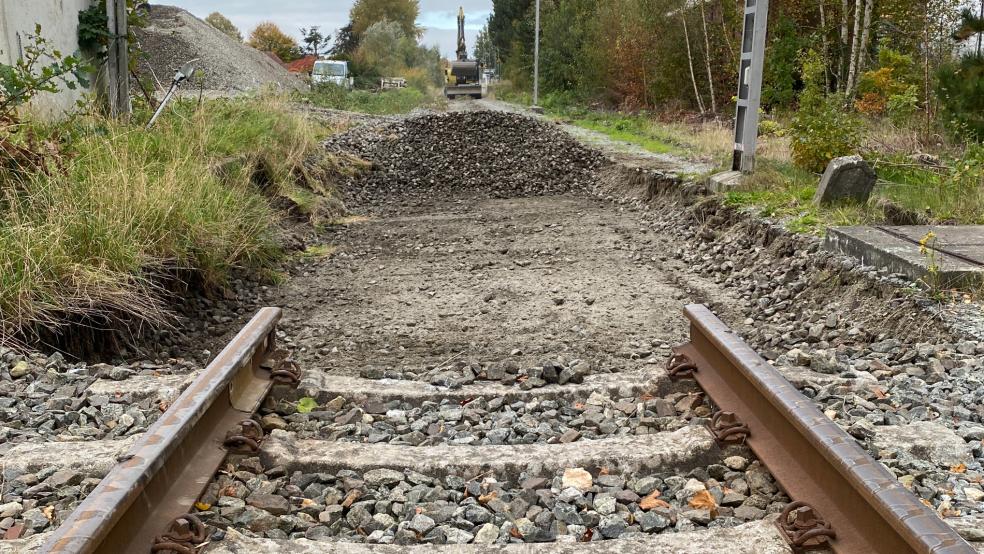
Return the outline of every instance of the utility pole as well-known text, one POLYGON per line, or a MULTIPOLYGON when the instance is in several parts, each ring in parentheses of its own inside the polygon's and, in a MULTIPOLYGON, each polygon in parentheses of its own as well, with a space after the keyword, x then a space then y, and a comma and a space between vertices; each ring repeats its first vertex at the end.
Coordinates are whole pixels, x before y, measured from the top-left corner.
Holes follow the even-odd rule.
POLYGON ((129 116, 131 112, 131 107, 129 91, 129 68, 127 35, 128 31, 126 0, 107 0, 106 4, 108 24, 109 40, 106 65, 107 71, 107 93, 110 115, 114 117, 129 116))
POLYGON ((535 32, 534 55, 534 75, 533 98, 533 104, 532 109, 535 111, 541 111, 538 105, 539 87, 539 47, 540 25, 540 0, 536 0, 535 15, 535 32))
POLYGON ((744 19, 739 75, 739 84, 735 130, 735 140, 732 170, 750 173, 754 171, 758 129, 760 104, 765 52, 765 43, 768 18, 769 0, 745 0, 744 19))

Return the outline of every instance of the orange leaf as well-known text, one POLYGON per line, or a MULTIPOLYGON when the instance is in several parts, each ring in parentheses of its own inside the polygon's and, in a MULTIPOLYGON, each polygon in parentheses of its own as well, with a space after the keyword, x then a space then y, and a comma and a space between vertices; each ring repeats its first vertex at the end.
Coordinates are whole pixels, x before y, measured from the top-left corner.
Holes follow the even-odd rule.
POLYGON ((210 509, 211 508, 211 504, 202 502, 196 502, 194 505, 195 508, 200 511, 206 511, 210 509))
POLYGON ((717 510, 717 505, 715 500, 708 490, 703 490, 694 495, 690 500, 689 504, 692 508, 709 510, 712 514, 716 514, 717 510))
POLYGON ((953 466, 951 466, 950 470, 952 473, 956 473, 961 474, 966 472, 967 468, 965 464, 961 463, 958 464, 953 466))
POLYGON ((486 504, 493 499, 497 498, 497 491, 490 492, 492 493, 479 496, 478 501, 482 504, 486 504))
POLYGON ((524 539, 523 535, 519 532, 517 527, 513 526, 512 526, 510 530, 510 535, 513 537, 521 540, 524 539))
POLYGON ((639 506, 643 510, 647 511, 658 507, 669 508, 670 506, 667 502, 658 498, 659 494, 659 490, 654 492, 640 500, 639 506))

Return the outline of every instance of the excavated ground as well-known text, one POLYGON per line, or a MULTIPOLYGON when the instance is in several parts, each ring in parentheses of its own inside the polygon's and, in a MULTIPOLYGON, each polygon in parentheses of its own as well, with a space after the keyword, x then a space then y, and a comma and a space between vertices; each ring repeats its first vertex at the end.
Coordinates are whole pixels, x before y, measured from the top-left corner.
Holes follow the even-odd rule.
MULTIPOLYGON (((978 408, 984 389, 977 374, 984 346, 954 334, 900 289, 908 284, 846 260, 817 253, 815 240, 799 239, 708 201, 689 207, 674 197, 652 198, 671 181, 667 161, 646 159, 627 173, 576 145, 554 125, 532 126, 523 116, 483 114, 486 103, 468 103, 460 114, 409 121, 368 119, 329 145, 374 160, 374 172, 340 186, 354 214, 326 230, 323 248, 311 248, 262 302, 285 307, 281 338, 307 373, 297 395, 264 407, 262 421, 270 435, 259 458, 232 458, 203 499, 215 530, 210 552, 317 552, 327 539, 338 552, 365 552, 357 542, 429 545, 463 542, 503 545, 528 540, 619 540, 592 546, 592 552, 705 551, 704 547, 740 552, 786 552, 771 525, 758 521, 781 508, 783 498, 748 452, 718 452, 702 427, 708 406, 684 388, 669 386, 660 370, 672 345, 688 340, 682 306, 693 301, 706 303, 912 489, 971 540, 981 540, 983 415, 978 408), (304 395, 314 400, 313 409, 299 410, 304 395), (466 167, 466 178, 456 181, 454 167, 466 167)), ((5 452, 7 491, 0 504, 0 530, 25 524, 24 537, 50 529, 108 468, 126 441, 95 440, 60 452, 47 452, 44 445, 14 444, 5 452), (53 520, 43 510, 56 503, 53 520)), ((63 423, 71 433, 79 426, 74 416, 63 423)), ((125 388, 132 376, 109 388, 125 388)))

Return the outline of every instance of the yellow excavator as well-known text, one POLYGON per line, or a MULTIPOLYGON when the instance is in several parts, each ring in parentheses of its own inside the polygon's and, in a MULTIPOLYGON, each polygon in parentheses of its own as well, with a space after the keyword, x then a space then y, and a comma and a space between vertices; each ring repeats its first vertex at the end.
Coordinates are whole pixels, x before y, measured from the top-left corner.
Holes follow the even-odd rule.
POLYGON ((462 7, 459 7, 458 22, 458 32, 457 59, 450 62, 445 69, 446 81, 444 92, 448 100, 461 96, 468 96, 478 99, 482 98, 482 86, 481 82, 482 68, 480 63, 476 60, 469 60, 465 38, 465 15, 462 7))

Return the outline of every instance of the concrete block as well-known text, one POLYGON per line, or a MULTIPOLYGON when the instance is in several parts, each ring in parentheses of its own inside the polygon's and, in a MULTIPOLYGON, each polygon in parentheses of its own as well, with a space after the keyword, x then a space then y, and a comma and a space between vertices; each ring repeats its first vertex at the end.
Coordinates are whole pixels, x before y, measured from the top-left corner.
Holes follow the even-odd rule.
POLYGON ((937 284, 944 287, 971 288, 984 282, 984 226, 854 226, 829 228, 823 246, 825 250, 854 257, 860 260, 863 265, 886 268, 890 273, 900 273, 915 281, 927 277, 930 262, 937 266, 936 273, 937 284), (928 246, 931 254, 920 253, 919 240, 931 231, 937 236, 928 246))
POLYGON ((709 176, 706 181, 706 186, 709 192, 717 193, 724 192, 737 188, 741 183, 743 179, 743 174, 739 171, 725 171, 709 176))
POLYGON ((866 203, 877 180, 876 172, 859 156, 855 155, 833 159, 827 166, 814 197, 814 203, 821 204, 828 204, 843 201, 850 201, 856 203, 866 203))

